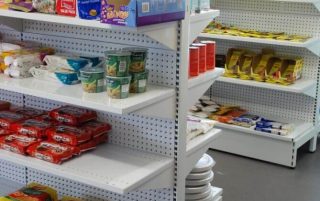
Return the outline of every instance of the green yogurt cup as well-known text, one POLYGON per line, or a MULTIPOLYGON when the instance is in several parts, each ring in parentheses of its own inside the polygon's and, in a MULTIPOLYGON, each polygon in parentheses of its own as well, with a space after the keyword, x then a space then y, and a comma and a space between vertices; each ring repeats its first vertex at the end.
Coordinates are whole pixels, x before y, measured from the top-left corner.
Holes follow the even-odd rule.
POLYGON ((144 48, 137 48, 134 47, 130 48, 126 48, 122 49, 125 51, 131 52, 131 63, 129 67, 129 72, 132 73, 144 72, 146 67, 146 62, 148 51, 148 49, 144 48))
POLYGON ((96 68, 88 67, 80 70, 79 74, 79 78, 81 81, 83 90, 88 93, 100 93, 105 91, 105 73, 103 68, 96 68))
POLYGON ((108 51, 104 54, 106 54, 106 74, 107 76, 118 77, 125 77, 129 75, 129 68, 131 61, 131 53, 127 51, 108 51))
POLYGON ((107 84, 107 92, 109 97, 116 99, 123 99, 128 98, 129 94, 129 89, 132 76, 122 77, 116 77, 106 76, 107 84))
POLYGON ((130 93, 143 93, 145 92, 147 87, 147 83, 149 72, 147 69, 145 72, 136 73, 132 73, 132 79, 130 85, 130 93))

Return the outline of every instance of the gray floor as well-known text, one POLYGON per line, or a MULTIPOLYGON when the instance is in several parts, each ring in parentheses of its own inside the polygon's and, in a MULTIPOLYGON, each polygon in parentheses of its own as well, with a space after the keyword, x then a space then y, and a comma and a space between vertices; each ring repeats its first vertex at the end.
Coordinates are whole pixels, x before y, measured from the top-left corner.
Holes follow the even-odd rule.
POLYGON ((318 148, 319 150, 314 153, 309 153, 306 146, 299 149, 297 167, 293 169, 288 168, 259 161, 233 155, 216 151, 209 151, 209 153, 216 160, 217 164, 214 168, 215 174, 213 185, 224 189, 223 201, 320 201, 320 139, 318 139, 318 148))

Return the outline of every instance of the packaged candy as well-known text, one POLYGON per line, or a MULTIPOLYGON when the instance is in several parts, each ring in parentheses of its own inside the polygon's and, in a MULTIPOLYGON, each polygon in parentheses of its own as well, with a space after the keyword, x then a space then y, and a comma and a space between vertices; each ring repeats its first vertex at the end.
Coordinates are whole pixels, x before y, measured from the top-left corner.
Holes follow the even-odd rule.
POLYGON ((28 147, 35 143, 39 142, 40 141, 36 138, 26 136, 24 135, 12 134, 10 135, 1 137, 0 140, 0 148, 5 150, 19 154, 26 155, 26 151, 28 147))
POLYGON ((54 142, 62 143, 70 145, 75 146, 82 143, 86 142, 92 139, 92 134, 89 130, 74 127, 65 125, 60 125, 52 128, 47 129, 46 134, 49 140, 56 141, 54 142))
MULTIPOLYGON (((4 197, 3 201, 58 201, 58 196, 56 190, 47 186, 42 185, 37 183, 30 183, 25 187, 19 190, 4 197)), ((0 198, 1 201, 3 199, 1 198, 0 198)))
POLYGON ((246 114, 234 118, 228 123, 244 127, 251 127, 255 125, 256 123, 257 122, 262 118, 256 115, 246 114))
POLYGON ((76 15, 76 0, 57 0, 56 5, 56 11, 58 15, 68 16, 75 17, 76 15))
POLYGON ((69 145, 47 141, 42 141, 44 142, 39 142, 34 144, 27 149, 27 153, 31 156, 36 158, 42 160, 56 164, 60 164, 64 161, 69 159, 74 155, 80 154, 79 153, 79 148, 75 147, 69 145))
POLYGON ((238 77, 238 75, 239 63, 241 58, 245 52, 247 50, 242 49, 232 48, 228 50, 226 63, 225 72, 224 76, 228 77, 232 77, 234 78, 238 77))
POLYGON ((81 126, 82 129, 85 129, 91 132, 93 136, 93 138, 95 138, 101 135, 110 131, 111 129, 112 128, 110 124, 102 122, 96 121, 98 120, 94 120, 86 123, 81 126))
POLYGON ((239 67, 238 72, 240 79, 246 80, 250 80, 251 79, 251 75, 252 65, 254 60, 256 56, 257 55, 253 52, 250 52, 248 51, 241 57, 239 63, 239 67))
POLYGON ((262 54, 258 55, 253 62, 251 76, 254 80, 259 81, 264 81, 265 79, 265 73, 269 59, 273 57, 274 55, 274 51, 269 49, 263 49, 262 52, 262 54))
POLYGON ((256 127, 265 128, 279 129, 284 130, 292 130, 293 128, 292 124, 278 122, 270 120, 263 118, 262 117, 261 121, 256 122, 256 127))
POLYGON ((14 10, 26 12, 30 12, 33 11, 32 1, 28 0, 13 0, 12 3, 9 4, 9 9, 14 10))
POLYGON ((78 71, 83 68, 85 67, 89 67, 92 65, 89 60, 82 58, 73 57, 54 55, 48 55, 44 58, 44 62, 49 66, 53 67, 57 69, 63 69, 73 71, 78 71))
POLYGON ((107 133, 105 133, 87 142, 80 144, 77 146, 82 154, 82 152, 84 152, 94 149, 98 146, 97 145, 104 143, 108 141, 108 137, 107 133))
POLYGON ((273 83, 274 83, 278 82, 280 75, 280 71, 282 67, 283 63, 284 60, 282 58, 273 56, 275 57, 270 58, 267 64, 266 73, 266 82, 273 83))
POLYGON ((33 6, 37 11, 41 13, 54 14, 56 13, 56 1, 54 0, 32 0, 32 4, 33 6))
POLYGON ((46 138, 45 131, 52 126, 52 124, 47 122, 40 121, 40 120, 33 119, 29 119, 27 120, 26 120, 12 124, 11 123, 10 130, 19 134, 26 135, 32 137, 41 138, 46 138))
POLYGON ((97 118, 97 113, 94 111, 89 110, 81 108, 79 108, 71 106, 63 106, 59 108, 53 110, 49 113, 50 117, 59 122, 64 124, 71 125, 75 126, 89 121, 94 120, 97 118))
POLYGON ((254 129, 257 131, 268 133, 282 136, 285 136, 289 134, 289 131, 287 130, 276 129, 270 128, 265 128, 255 127, 254 129))
POLYGON ((9 129, 11 124, 25 119, 29 117, 27 116, 22 114, 18 114, 12 111, 0 111, 0 127, 5 129, 9 129))
POLYGON ((29 117, 30 118, 36 117, 44 114, 45 112, 42 110, 35 109, 33 108, 23 107, 19 108, 21 107, 17 108, 16 108, 11 111, 15 112, 17 114, 21 114, 29 117))
POLYGON ((9 110, 11 105, 11 103, 6 101, 1 101, 0 99, 0 111, 5 110, 9 110))
POLYGON ((285 58, 281 69, 280 72, 278 83, 285 85, 293 84, 296 80, 300 79, 302 74, 302 69, 304 65, 304 62, 302 58, 287 58, 286 60, 285 58))
POLYGON ((6 136, 12 134, 13 134, 13 132, 7 129, 0 128, 0 137, 6 136))
POLYGON ((58 122, 53 119, 48 115, 50 114, 45 114, 41 115, 33 118, 39 121, 49 123, 53 125, 57 124, 58 122))
POLYGON ((98 20, 100 19, 101 7, 101 1, 99 0, 77 0, 79 17, 82 19, 93 20, 98 20))

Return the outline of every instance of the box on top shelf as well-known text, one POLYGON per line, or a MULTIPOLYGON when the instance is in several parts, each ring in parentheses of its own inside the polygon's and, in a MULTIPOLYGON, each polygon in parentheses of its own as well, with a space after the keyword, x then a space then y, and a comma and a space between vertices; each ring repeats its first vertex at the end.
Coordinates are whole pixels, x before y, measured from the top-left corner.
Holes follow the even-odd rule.
POLYGON ((101 22, 104 23, 116 25, 135 27, 160 23, 179 20, 184 19, 185 15, 185 0, 121 0, 102 0, 102 5, 101 22))

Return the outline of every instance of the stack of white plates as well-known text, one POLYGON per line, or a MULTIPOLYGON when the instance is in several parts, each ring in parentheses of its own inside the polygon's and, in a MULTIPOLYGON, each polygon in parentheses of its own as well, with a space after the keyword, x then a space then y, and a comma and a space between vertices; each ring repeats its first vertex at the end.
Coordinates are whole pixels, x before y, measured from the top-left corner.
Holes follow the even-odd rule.
POLYGON ((210 183, 211 183, 214 177, 214 172, 213 174, 212 169, 216 163, 209 155, 205 154, 203 156, 198 162, 186 179, 186 201, 220 201, 222 197, 221 198, 222 193, 222 189, 212 187, 210 183))

